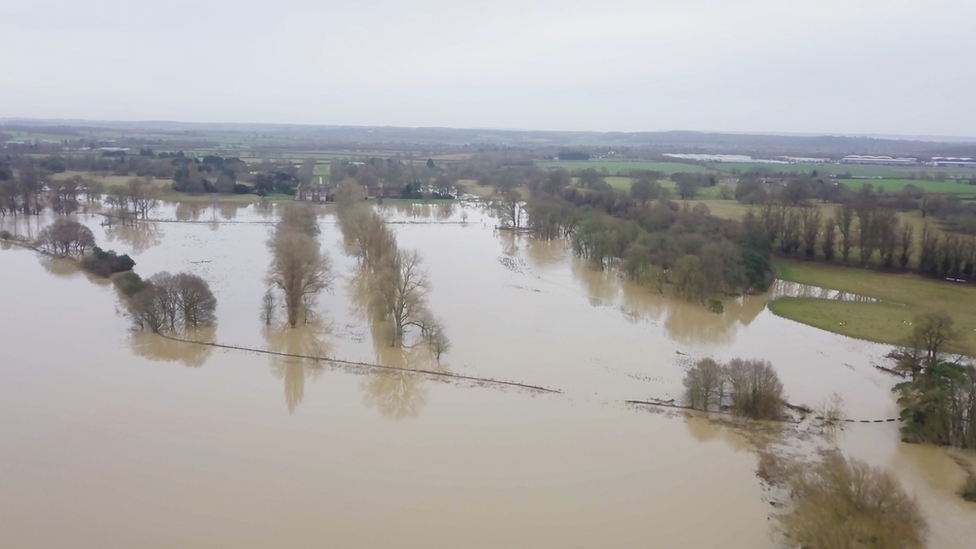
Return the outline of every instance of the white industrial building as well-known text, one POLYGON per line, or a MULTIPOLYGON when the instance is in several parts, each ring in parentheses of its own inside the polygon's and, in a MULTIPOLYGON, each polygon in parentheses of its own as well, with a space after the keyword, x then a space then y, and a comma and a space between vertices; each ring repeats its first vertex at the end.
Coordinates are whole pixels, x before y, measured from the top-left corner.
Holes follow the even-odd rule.
POLYGON ((976 167, 976 162, 973 158, 965 157, 960 158, 958 157, 933 157, 932 160, 931 165, 937 167, 976 167))
POLYGON ((918 158, 899 157, 895 158, 888 156, 851 155, 847 155, 841 161, 841 163, 848 164, 881 165, 901 165, 905 166, 918 164, 918 158))

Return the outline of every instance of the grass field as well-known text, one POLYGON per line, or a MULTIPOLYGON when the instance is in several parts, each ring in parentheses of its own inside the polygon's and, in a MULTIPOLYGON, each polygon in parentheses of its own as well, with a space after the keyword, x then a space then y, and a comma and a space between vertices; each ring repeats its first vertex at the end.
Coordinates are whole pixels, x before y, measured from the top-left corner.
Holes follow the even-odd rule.
POLYGON ((951 177, 962 178, 969 178, 976 174, 976 169, 966 168, 937 168, 926 166, 879 166, 836 164, 822 164, 804 163, 782 164, 751 163, 724 162, 713 164, 717 170, 724 171, 738 170, 743 172, 754 169, 763 169, 786 172, 810 172, 815 171, 836 174, 850 173, 854 176, 872 178, 876 177, 905 179, 910 177, 913 173, 917 174, 926 173, 933 176, 939 172, 944 172, 951 177))
POLYGON ((778 277, 784 280, 849 292, 877 299, 875 303, 860 303, 808 298, 783 297, 770 303, 770 310, 777 315, 832 332, 882 343, 896 344, 910 332, 912 319, 919 313, 942 311, 950 314, 963 334, 963 347, 959 351, 976 352, 976 287, 924 278, 908 274, 890 274, 856 268, 783 260, 777 260, 776 265, 778 277))
POLYGON ((563 168, 570 171, 591 168, 598 170, 605 169, 612 175, 637 169, 659 171, 669 174, 681 172, 711 172, 715 171, 696 164, 686 164, 673 162, 636 161, 626 160, 602 160, 574 161, 547 161, 537 162, 538 166, 545 169, 563 168))
POLYGON ((872 185, 875 190, 882 189, 888 192, 897 192, 903 190, 907 185, 912 185, 929 193, 958 194, 965 194, 976 195, 976 186, 956 181, 938 181, 903 179, 896 179, 856 178, 854 179, 840 179, 839 182, 852 189, 858 189, 867 184, 872 185))

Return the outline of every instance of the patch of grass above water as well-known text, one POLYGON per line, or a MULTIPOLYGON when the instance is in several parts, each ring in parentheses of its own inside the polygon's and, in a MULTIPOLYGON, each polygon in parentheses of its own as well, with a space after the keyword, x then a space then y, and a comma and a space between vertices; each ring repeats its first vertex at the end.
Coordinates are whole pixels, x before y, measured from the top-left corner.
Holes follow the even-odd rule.
POLYGON ((771 311, 780 316, 836 333, 883 343, 897 344, 911 329, 910 323, 916 315, 929 312, 943 311, 953 316, 957 328, 963 332, 963 343, 970 352, 976 349, 976 287, 924 278, 915 275, 886 273, 864 269, 778 259, 776 263, 778 277, 783 280, 833 289, 874 298, 881 301, 873 303, 846 302, 808 298, 779 298, 769 305, 771 311))

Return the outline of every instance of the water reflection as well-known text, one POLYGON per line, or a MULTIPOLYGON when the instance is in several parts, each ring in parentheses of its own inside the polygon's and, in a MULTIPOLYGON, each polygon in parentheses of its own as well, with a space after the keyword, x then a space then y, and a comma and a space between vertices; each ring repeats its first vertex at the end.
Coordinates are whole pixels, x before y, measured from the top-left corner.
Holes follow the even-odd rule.
POLYGON ((106 239, 110 242, 117 242, 129 246, 134 254, 139 254, 160 244, 164 235, 159 223, 152 221, 136 221, 131 224, 113 224, 105 228, 106 239))
MULTIPOLYGON (((737 432, 738 424, 722 421, 716 422, 702 414, 692 413, 684 413, 685 419, 684 423, 687 431, 696 441, 701 442, 721 441, 731 449, 737 452, 751 451, 756 448, 743 433, 737 432)), ((747 423, 742 423, 741 428, 750 429, 756 427, 747 423)))
POLYGON ((377 364, 388 366, 401 370, 382 371, 370 375, 362 385, 364 393, 363 402, 368 407, 375 407, 385 419, 399 420, 417 417, 426 404, 428 392, 425 376, 404 370, 447 371, 446 367, 434 361, 426 346, 420 345, 409 347, 401 345, 392 346, 379 344, 376 349, 377 364))
POLYGON ((769 293, 770 300, 785 297, 808 298, 866 303, 876 302, 876 299, 852 293, 814 286, 781 280, 776 280, 772 286, 769 293))
POLYGON ((198 202, 190 201, 181 201, 176 203, 175 212, 175 219, 178 221, 199 221, 202 210, 198 202))
POLYGON ((603 270, 595 269, 584 260, 572 257, 570 269, 592 306, 616 306, 630 323, 649 322, 659 322, 663 317, 663 327, 669 338, 687 345, 725 345, 733 342, 740 327, 749 325, 763 310, 769 297, 763 296, 743 296, 727 298, 724 303, 725 309, 721 314, 711 313, 700 303, 692 302, 662 294, 650 287, 637 284, 611 269, 603 270))
POLYGON ((417 370, 448 372, 447 366, 435 358, 429 347, 414 334, 391 345, 393 325, 381 315, 375 304, 377 298, 372 274, 368 270, 358 269, 355 275, 349 279, 348 288, 353 314, 364 320, 369 326, 375 354, 375 363, 393 369, 373 371, 362 384, 364 404, 368 407, 375 407, 384 418, 398 420, 417 417, 427 402, 426 376, 408 371, 417 370))
POLYGON ((211 343, 215 342, 216 325, 203 328, 187 330, 178 334, 173 334, 173 338, 167 337, 144 330, 134 330, 130 332, 129 345, 133 353, 153 361, 170 362, 178 362, 187 367, 196 368, 203 366, 213 353, 213 347, 191 342, 211 343))
MULTIPOLYGON (((321 357, 330 356, 332 347, 329 338, 332 332, 332 325, 326 325, 317 317, 312 317, 309 322, 292 328, 285 322, 265 327, 263 333, 268 349, 274 352, 307 357, 321 357)), ((284 394, 289 413, 293 413, 304 398, 306 381, 315 381, 321 376, 323 369, 321 362, 310 358, 302 358, 295 356, 279 356, 271 355, 271 367, 273 374, 284 382, 284 394)))

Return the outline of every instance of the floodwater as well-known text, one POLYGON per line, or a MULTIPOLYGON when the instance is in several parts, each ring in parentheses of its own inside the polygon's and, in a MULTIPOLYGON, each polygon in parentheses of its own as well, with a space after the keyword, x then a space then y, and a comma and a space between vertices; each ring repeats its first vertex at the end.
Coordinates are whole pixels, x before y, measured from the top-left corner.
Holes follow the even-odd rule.
MULTIPOLYGON (((355 259, 346 254, 332 210, 322 208, 320 240, 338 276, 331 291, 320 295, 311 325, 294 330, 265 325, 258 316, 269 256, 265 243, 275 220, 275 211, 250 204, 166 204, 135 227, 102 227, 97 215, 76 216, 92 228, 101 246, 132 254, 143 277, 162 271, 193 271, 209 281, 218 299, 218 324, 206 331, 186 335, 196 341, 397 367, 387 371, 179 342, 131 330, 113 286, 66 263, 15 247, 0 249, 0 349, 0 547, 416 546, 421 547, 773 547, 772 530, 754 473, 756 458, 746 438, 700 419, 627 407, 624 399, 680 399, 683 368, 702 356, 768 358, 777 368, 792 403, 815 406, 834 391, 843 395, 852 419, 896 417, 890 379, 872 366, 883 363, 887 347, 839 336, 776 317, 765 308, 769 295, 730 299, 723 315, 659 295, 574 259, 564 244, 497 232, 491 214, 475 206, 383 206, 402 248, 421 250, 431 279, 430 308, 442 321, 454 347, 438 362, 421 349, 390 348, 362 314, 355 259), (412 374, 417 369, 518 382, 558 390, 560 395, 412 374)), ((931 548, 969 547, 976 509, 953 495, 963 475, 941 450, 898 443, 896 424, 853 424, 837 440, 844 452, 893 469, 924 505, 933 527, 931 548)), ((20 235, 35 235, 50 219, 5 219, 0 227, 20 235)), ((780 285, 773 293, 817 291, 780 285)))

